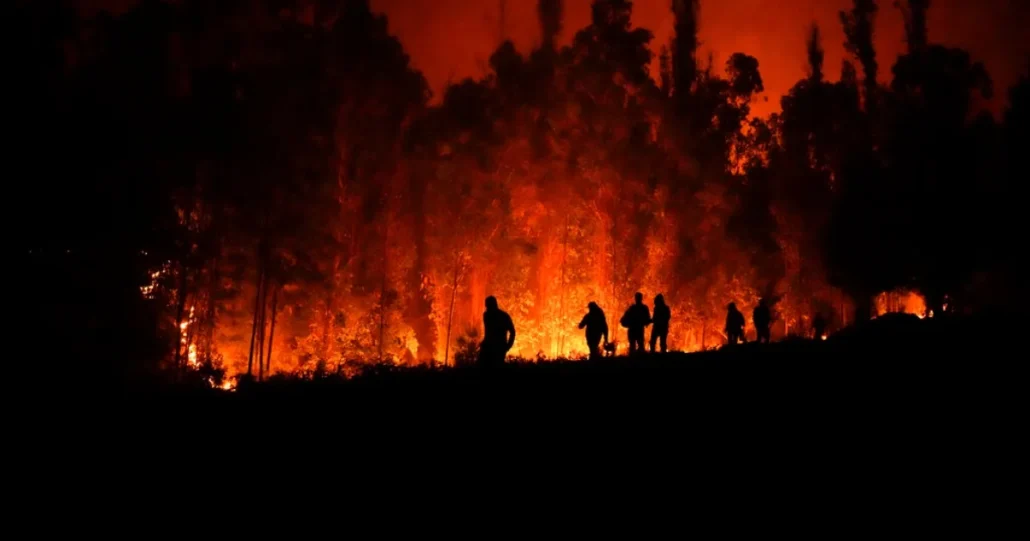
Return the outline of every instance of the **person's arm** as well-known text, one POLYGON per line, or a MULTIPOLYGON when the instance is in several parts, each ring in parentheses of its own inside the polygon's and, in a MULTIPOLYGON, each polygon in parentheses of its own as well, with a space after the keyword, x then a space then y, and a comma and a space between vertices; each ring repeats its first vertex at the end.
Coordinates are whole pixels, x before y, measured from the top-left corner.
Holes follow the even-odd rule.
POLYGON ((589 316, 589 314, 582 319, 578 326, 579 329, 584 329, 587 324, 589 316))
POLYGON ((513 345, 515 340, 516 334, 515 328, 512 320, 509 315, 507 319, 508 331, 510 334, 506 347, 509 351, 513 345))
POLYGON ((609 343, 609 331, 608 326, 606 321, 602 321, 602 331, 603 339, 605 344, 609 343))
POLYGON ((483 318, 483 338, 480 344, 485 343, 486 338, 487 326, 487 316, 485 312, 484 311, 483 318))

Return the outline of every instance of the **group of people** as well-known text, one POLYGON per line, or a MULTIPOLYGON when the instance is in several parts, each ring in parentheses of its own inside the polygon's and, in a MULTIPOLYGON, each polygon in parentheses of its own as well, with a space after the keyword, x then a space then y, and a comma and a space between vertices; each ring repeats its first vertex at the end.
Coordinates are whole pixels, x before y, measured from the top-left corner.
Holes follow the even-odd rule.
MULTIPOLYGON (((643 295, 638 292, 635 296, 635 303, 628 308, 619 322, 628 332, 630 354, 644 352, 645 328, 652 325, 650 341, 651 353, 658 346, 661 352, 666 352, 671 312, 662 295, 657 295, 654 300, 654 315, 643 302, 643 295)), ((609 331, 605 314, 594 301, 588 304, 588 312, 578 325, 579 329, 585 329, 586 338, 591 360, 602 357, 600 346, 602 339, 605 346, 609 345, 609 331)))
MULTIPOLYGON (((735 304, 731 302, 728 306, 728 312, 724 330, 729 344, 735 344, 746 341, 744 330, 746 324, 744 316, 737 308, 735 304)), ((752 315, 753 323, 756 329, 757 339, 758 343, 769 343, 770 335, 771 314, 765 299, 762 299, 759 304, 754 310, 752 315)))
MULTIPOLYGON (((635 295, 635 303, 627 309, 620 320, 621 326, 627 329, 629 344, 629 353, 633 355, 643 353, 646 327, 651 326, 649 346, 652 354, 658 347, 663 354, 667 351, 667 340, 671 318, 671 312, 661 293, 654 298, 654 313, 643 302, 643 294, 638 291, 635 295)), ((495 297, 491 296, 486 298, 486 310, 483 315, 484 329, 484 339, 480 346, 479 363, 485 366, 493 366, 503 364, 506 355, 513 345, 516 333, 512 319, 509 314, 499 308, 495 297)), ((606 350, 614 351, 613 345, 609 340, 609 330, 605 313, 596 302, 589 302, 587 313, 578 325, 579 329, 584 330, 591 360, 602 358, 602 339, 606 350)), ((744 315, 738 310, 735 303, 729 303, 725 331, 729 345, 746 341, 744 331, 746 323, 744 315)), ((771 311, 763 298, 753 312, 752 317, 759 343, 768 343, 770 339, 771 311)), ((813 323, 817 339, 825 332, 825 321, 818 315, 813 323)))

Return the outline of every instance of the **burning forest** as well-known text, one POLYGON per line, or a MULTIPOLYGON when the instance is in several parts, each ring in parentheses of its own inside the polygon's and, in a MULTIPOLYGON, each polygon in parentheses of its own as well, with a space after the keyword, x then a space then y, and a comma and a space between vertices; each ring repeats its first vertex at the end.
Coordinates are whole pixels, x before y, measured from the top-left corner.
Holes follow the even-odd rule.
POLYGON ((24 157, 36 159, 59 124, 67 150, 40 166, 56 178, 88 178, 52 196, 33 186, 28 196, 54 200, 48 212, 76 233, 33 242, 28 253, 43 265, 69 256, 86 268, 72 287, 103 298, 109 310, 84 316, 78 303, 41 317, 52 326, 70 325, 76 314, 91 322, 76 340, 98 358, 108 354, 149 360, 162 370, 268 375, 285 372, 346 372, 367 363, 450 366, 467 362, 482 330, 484 298, 493 294, 514 320, 519 334, 510 355, 531 360, 582 358, 588 351, 577 325, 592 300, 605 309, 615 336, 619 316, 640 290, 648 303, 660 292, 673 310, 669 348, 686 352, 722 347, 728 302, 748 315, 762 297, 771 302, 773 339, 811 335, 814 316, 827 317, 830 331, 891 311, 933 315, 989 309, 1010 279, 1015 187, 1011 172, 1026 129, 1026 78, 1016 90, 1002 122, 976 106, 993 91, 989 75, 967 52, 927 41, 926 2, 902 2, 908 50, 896 60, 877 57, 871 41, 879 8, 875 0, 858 0, 840 15, 847 43, 825 43, 814 25, 798 58, 809 71, 780 101, 782 110, 764 119, 752 115, 751 104, 763 96, 760 51, 736 52, 721 66, 699 53, 702 1, 671 1, 675 39, 657 44, 650 30, 634 26, 629 0, 593 0, 589 26, 564 30, 562 0, 538 0, 541 43, 528 53, 504 41, 489 59, 489 75, 453 83, 436 102, 384 18, 362 0, 192 1, 143 0, 122 15, 82 20, 69 2, 17 4, 31 47, 24 67, 32 77, 24 86, 24 157), (844 47, 851 56, 839 75, 823 72, 823 47, 844 47))

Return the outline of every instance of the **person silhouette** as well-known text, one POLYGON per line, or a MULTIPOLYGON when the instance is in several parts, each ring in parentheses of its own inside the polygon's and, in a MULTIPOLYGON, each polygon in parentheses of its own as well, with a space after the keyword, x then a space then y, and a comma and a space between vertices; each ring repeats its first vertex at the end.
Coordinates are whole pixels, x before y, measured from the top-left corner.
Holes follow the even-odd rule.
POLYGON ((745 320, 743 315, 737 308, 735 303, 731 302, 728 306, 728 312, 726 322, 725 330, 729 344, 735 344, 739 341, 745 341, 743 329, 745 325, 745 320))
POLYGON ((484 338, 481 342, 478 361, 480 366, 487 367, 496 367, 504 364, 506 355, 513 345, 516 334, 513 322, 509 314, 499 309, 497 299, 493 296, 488 296, 485 302, 486 310, 483 315, 484 331, 484 338))
POLYGON ((757 334, 757 342, 764 343, 768 344, 770 340, 770 331, 771 315, 766 300, 763 298, 753 312, 753 322, 755 326, 757 334))
POLYGON ((817 313, 813 321, 814 339, 816 340, 820 340, 824 337, 826 329, 827 324, 825 319, 821 313, 817 313))
POLYGON ((644 341, 645 327, 652 323, 650 312, 647 305, 643 304, 643 294, 638 291, 635 295, 635 304, 628 308, 621 319, 620 322, 623 327, 628 329, 629 351, 631 355, 644 352, 644 341))
POLYGON ((601 308, 594 302, 590 302, 588 306, 588 312, 583 318, 579 324, 579 329, 586 329, 585 335, 590 354, 590 360, 599 360, 602 356, 599 346, 599 344, 603 336, 604 343, 608 345, 609 331, 605 314, 601 308))
POLYGON ((669 325, 671 318, 671 313, 670 309, 666 303, 662 294, 658 294, 654 299, 653 324, 650 341, 650 352, 655 353, 656 343, 660 343, 660 349, 662 353, 667 352, 667 337, 669 330, 669 325))

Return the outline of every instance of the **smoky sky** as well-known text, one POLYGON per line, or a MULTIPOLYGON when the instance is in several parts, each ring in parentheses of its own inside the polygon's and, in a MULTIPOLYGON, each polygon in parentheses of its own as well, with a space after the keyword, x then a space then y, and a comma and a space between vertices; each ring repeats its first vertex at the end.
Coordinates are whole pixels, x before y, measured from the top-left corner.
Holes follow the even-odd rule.
MULTIPOLYGON (((819 24, 823 33, 828 78, 837 79, 845 55, 838 11, 851 7, 851 0, 701 0, 701 62, 711 56, 720 73, 727 57, 735 51, 757 56, 765 84, 767 101, 759 100, 753 107, 755 113, 763 116, 779 109, 779 98, 806 74, 805 35, 812 22, 819 24)), ((488 70, 488 58, 504 36, 526 53, 540 42, 535 0, 371 0, 372 8, 387 15, 391 32, 400 38, 415 67, 425 73, 437 101, 448 83, 484 75, 488 70), (503 22, 499 14, 502 3, 506 6, 503 22)), ((1030 66, 1030 41, 1024 30, 1030 26, 1030 0, 932 0, 929 15, 929 40, 968 50, 975 60, 984 62, 995 84, 995 98, 987 105, 997 113, 1004 105, 1008 90, 1030 66)), ((880 67, 880 83, 888 82, 895 57, 904 49, 902 16, 891 0, 879 0, 875 39, 880 67)), ((672 39, 671 0, 634 0, 634 24, 654 31, 653 50, 672 39)), ((566 0, 561 43, 569 43, 576 31, 588 24, 591 0, 566 0)), ((135 0, 80 0, 87 10, 105 6, 121 12, 135 0)))
MULTIPOLYGON (((732 52, 744 52, 758 57, 768 100, 754 104, 755 113, 762 116, 779 109, 779 98, 806 74, 805 31, 815 21, 823 30, 827 77, 837 80, 845 53, 838 11, 850 8, 851 0, 701 0, 701 61, 706 62, 710 52, 719 72, 732 52)), ((401 39, 415 66, 424 72, 437 99, 447 84, 468 77, 477 77, 487 73, 489 56, 502 37, 500 4, 506 5, 503 34, 523 52, 531 50, 540 40, 535 0, 372 0, 373 8, 388 15, 390 31, 401 39)), ((929 16, 929 33, 932 41, 969 50, 974 59, 984 62, 995 82, 996 97, 989 105, 995 112, 1002 106, 1008 88, 1015 83, 1030 58, 1030 41, 1023 32, 1030 23, 1030 2, 1023 0, 932 0, 929 16)), ((902 16, 891 0, 880 0, 876 31, 877 54, 881 65, 880 82, 889 81, 894 58, 905 49, 902 16)), ((655 51, 672 38, 671 0, 634 0, 634 24, 654 31, 653 47, 655 51)), ((562 42, 569 43, 577 30, 588 24, 591 0, 566 0, 562 42)))

